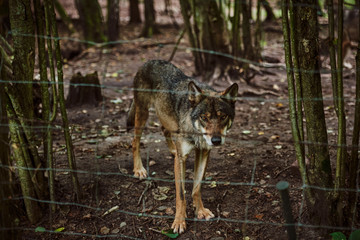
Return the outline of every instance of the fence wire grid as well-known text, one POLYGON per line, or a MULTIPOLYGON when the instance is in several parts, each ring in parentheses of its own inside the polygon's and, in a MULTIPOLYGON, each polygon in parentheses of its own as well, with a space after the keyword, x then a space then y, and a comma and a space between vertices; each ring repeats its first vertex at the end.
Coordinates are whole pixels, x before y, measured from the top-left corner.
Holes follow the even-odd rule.
MULTIPOLYGON (((95 200, 88 204, 71 201, 71 196, 64 197, 67 201, 60 200, 59 194, 57 194, 58 201, 53 201, 30 198, 20 195, 9 198, 2 199, 2 201, 21 201, 26 198, 47 205, 54 204, 60 206, 66 206, 74 208, 77 211, 91 211, 98 218, 102 218, 103 222, 106 222, 105 218, 110 216, 115 213, 118 213, 122 221, 128 220, 126 216, 132 216, 137 217, 138 221, 145 219, 165 219, 170 225, 175 213, 169 215, 156 213, 161 211, 145 211, 154 201, 148 200, 149 196, 144 198, 142 195, 149 195, 150 190, 156 189, 156 186, 150 186, 147 193, 144 185, 156 183, 158 185, 165 183, 171 183, 170 188, 174 189, 174 180, 171 176, 167 178, 156 177, 157 173, 151 171, 151 162, 154 154, 162 155, 166 158, 169 158, 165 141, 158 124, 149 124, 150 121, 156 121, 155 113, 151 110, 151 115, 148 121, 148 124, 143 134, 142 142, 145 142, 141 152, 149 174, 147 178, 142 181, 138 181, 130 172, 132 163, 131 145, 132 133, 125 132, 126 126, 121 124, 116 130, 113 126, 108 127, 111 132, 105 137, 100 133, 103 128, 99 125, 95 127, 95 132, 92 127, 73 124, 70 121, 75 147, 80 148, 76 143, 77 141, 82 144, 86 143, 90 153, 85 154, 78 152, 75 154, 80 158, 92 156, 92 158, 86 160, 91 164, 96 165, 89 170, 86 166, 78 165, 78 168, 85 168, 74 171, 79 175, 85 175, 81 179, 90 177, 95 182, 94 195, 95 200), (122 204, 113 203, 117 198, 99 200, 101 189, 100 183, 107 184, 102 181, 101 177, 119 177, 119 182, 129 181, 133 188, 137 188, 136 184, 141 185, 144 191, 136 189, 140 196, 139 202, 132 203, 138 211, 133 210, 116 208, 104 216, 109 209, 109 204, 103 207, 105 201, 109 200, 112 204, 117 206, 122 204), (111 152, 112 150, 111 146, 107 146, 104 153, 102 146, 106 141, 106 137, 118 137, 115 145, 121 143, 121 144, 128 143, 130 146, 120 147, 120 152, 112 156, 111 152), (102 167, 101 161, 104 161, 107 159, 113 159, 114 164, 114 171, 106 171, 96 170, 102 167), (97 138, 93 143, 87 143, 81 137, 81 133, 77 128, 81 130, 89 131, 85 134, 97 134, 96 136, 87 138, 97 138), (156 145, 156 149, 150 149, 150 143, 159 143, 160 141, 163 146, 161 148, 156 145), (124 164, 128 171, 124 171, 124 164)), ((253 208, 257 208, 251 204, 249 198, 255 194, 267 194, 263 190, 268 189, 274 199, 278 199, 276 187, 277 177, 289 168, 284 166, 280 170, 266 181, 262 181, 260 171, 264 170, 264 166, 259 166, 259 161, 264 164, 261 160, 264 156, 261 150, 264 141, 258 140, 256 136, 252 140, 250 136, 262 130, 260 126, 251 131, 250 135, 242 131, 237 131, 240 135, 231 134, 226 137, 226 145, 215 149, 217 154, 213 160, 211 155, 209 166, 214 161, 219 161, 223 158, 238 158, 238 159, 251 158, 242 172, 249 172, 245 178, 239 178, 235 181, 229 177, 224 179, 215 176, 206 178, 201 182, 206 188, 207 195, 220 194, 220 190, 215 190, 221 186, 227 187, 221 190, 223 195, 230 191, 238 191, 245 192, 244 196, 245 200, 240 200, 245 207, 242 218, 237 218, 227 217, 218 210, 215 218, 205 221, 211 223, 216 223, 235 224, 236 229, 244 230, 238 226, 249 225, 247 229, 254 225, 270 227, 278 227, 281 229, 288 225, 281 219, 261 217, 254 217, 253 208), (234 148, 244 148, 248 150, 237 154, 246 153, 251 155, 248 156, 230 155, 235 152, 234 148), (230 152, 226 150, 229 146, 234 146, 230 152)), ((136 89, 129 87, 120 87, 103 84, 99 85, 85 84, 72 84, 76 86, 92 86, 101 87, 103 94, 103 104, 96 109, 100 109, 100 115, 95 118, 100 119, 99 123, 113 116, 121 115, 119 123, 125 124, 124 118, 127 106, 131 98, 126 97, 134 91, 146 91, 143 89, 136 89), (117 110, 116 115, 110 115, 109 110, 110 100, 104 95, 105 90, 114 93, 121 99, 124 98, 121 102, 121 106, 117 110)), ((352 231, 359 228, 359 223, 354 219, 351 227, 342 227, 322 225, 313 225, 304 220, 303 216, 306 211, 305 196, 304 192, 308 188, 312 188, 324 191, 334 191, 334 189, 302 184, 299 176, 298 180, 291 184, 290 193, 297 196, 296 200, 301 200, 298 202, 293 202, 293 211, 296 217, 294 225, 300 232, 314 229, 324 229, 344 231, 352 231)), ((84 238, 105 238, 118 239, 122 238, 131 239, 147 239, 145 229, 134 231, 137 236, 127 234, 110 232, 100 234, 97 228, 97 233, 76 232, 76 228, 70 231, 66 230, 66 224, 64 224, 65 229, 60 231, 52 230, 55 222, 54 216, 49 207, 48 216, 51 225, 39 231, 38 227, 18 226, 10 229, 21 231, 25 234, 30 233, 32 237, 38 234, 44 234, 57 235, 84 238)), ((240 62, 247 63, 261 69, 273 69, 277 71, 283 71, 283 76, 287 77, 285 73, 286 68, 284 64, 276 64, 260 63, 218 52, 192 48, 180 45, 177 51, 199 51, 211 54, 220 55, 240 62)), ((237 96, 237 106, 242 105, 249 104, 255 108, 260 106, 282 103, 286 109, 289 101, 286 96, 281 96, 277 98, 237 96)), ((18 169, 33 171, 40 171, 46 173, 50 171, 56 172, 59 178, 66 179, 69 173, 73 172, 74 170, 64 167, 57 166, 53 169, 49 168, 26 168, 14 165, 9 166, 1 164, 0 168, 9 169, 16 172, 18 169)), ((286 151, 288 159, 295 159, 295 154, 292 146, 293 142, 291 139, 271 142, 266 142, 265 145, 272 145, 275 152, 286 151), (290 146, 290 149, 284 149, 278 148, 279 144, 290 146)), ((129 44, 145 42, 151 41, 147 39, 135 39, 137 40, 120 41, 105 43, 101 43, 85 42, 94 46, 96 48, 100 48, 110 44, 129 44)), ((62 166, 66 165, 61 156, 64 155, 64 147, 55 146, 54 151, 54 157, 56 164, 62 166)), ((187 231, 194 231, 193 237, 203 239, 196 235, 197 227, 197 223, 204 222, 205 220, 190 217, 186 219, 190 226, 187 231)), ((31 119, 28 119, 29 126, 26 127, 32 128, 39 132, 45 132, 49 127, 31 119)), ((175 47, 174 43, 164 46, 160 44, 153 50, 156 52, 165 52, 175 47)), ((63 129, 58 120, 50 126, 55 133, 59 133, 63 129)), ((331 96, 319 99, 303 99, 304 101, 311 100, 328 102, 330 106, 334 100, 331 96)), ((24 81, 9 81, 1 79, 0 84, 27 84, 30 82, 24 81)), ((100 75, 100 81, 104 80, 108 71, 109 64, 104 64, 104 68, 100 75)), ((344 98, 344 101, 350 105, 359 100, 349 96, 344 98)), ((245 130, 252 125, 242 122, 243 125, 234 125, 231 131, 239 127, 245 130)), ((339 189, 339 191, 354 192, 358 195, 360 191, 358 184, 356 189, 339 189)), ((173 169, 172 160, 168 159, 164 159, 167 163, 167 169, 173 169)), ((269 122, 266 127, 276 133, 284 129, 274 129, 269 122)), ((354 69, 344 69, 343 74, 354 74, 354 69)), ((65 38, 61 37, 60 40, 67 40, 83 42, 83 40, 70 38, 65 38)), ((66 76, 64 84, 68 88, 70 85, 69 81, 70 76, 66 76)), ((319 73, 324 74, 331 73, 330 69, 321 69, 319 73)), ((335 149, 338 145, 329 141, 328 147, 335 149)), ((325 144, 303 141, 303 145, 320 144, 325 144)), ((186 184, 191 184, 194 182, 187 176, 186 184)), ((175 203, 174 199, 170 200, 171 208, 174 208, 175 203)), ((290 124, 288 130, 285 134, 291 137, 290 124)), ((234 164, 233 168, 244 168, 243 166, 234 164)), ((56 139, 55 142, 61 145, 63 140, 56 139)), ((0 231, 10 230, 8 228, 0 227, 0 231)), ((77 111, 73 111, 69 114, 78 114, 81 109, 77 111)), ((358 146, 345 145, 346 148, 353 148, 358 146)), ((56 82, 46 82, 46 84, 59 84, 56 82)), ((212 206, 220 205, 222 204, 212 202, 212 206)), ((281 209, 276 209, 277 213, 281 215, 281 209)), ((219 170, 210 167, 211 172, 219 170)), ((9 182, 3 182, 0 184, 13 184, 9 182)), ((239 107, 237 107, 235 112, 239 113, 239 107)), ((164 227, 151 224, 158 228, 164 227)), ((193 157, 190 157, 189 162, 192 162, 193 157)), ((128 191, 134 191, 130 186, 128 191)), ((280 235, 286 236, 285 231, 280 235)), ((70 186, 69 180, 65 180, 68 181, 67 186, 70 186)), ((42 84, 42 82, 37 81, 37 84, 42 84)), ((177 94, 183 94, 185 93, 174 92, 177 94)), ((48 36, 37 36, 46 38, 48 36)), ((204 197, 205 205, 207 201, 204 197)), ((273 202, 277 208, 277 203, 273 202)), ((294 68, 293 71, 299 71, 294 68)), ((169 195, 174 196, 171 192, 169 195)), ((242 111, 239 115, 243 115, 242 111)), ((3 124, 0 126, 8 126, 3 124)), ((85 163, 82 159, 81 163, 85 163)), ((266 170, 270 175, 269 170, 266 170)))

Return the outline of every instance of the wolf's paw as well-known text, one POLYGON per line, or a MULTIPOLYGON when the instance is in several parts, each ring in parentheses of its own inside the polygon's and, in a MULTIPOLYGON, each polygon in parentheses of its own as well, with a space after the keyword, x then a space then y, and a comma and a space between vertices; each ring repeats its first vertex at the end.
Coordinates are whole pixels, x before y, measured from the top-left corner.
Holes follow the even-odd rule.
POLYGON ((206 208, 201 208, 203 209, 199 209, 197 213, 197 218, 200 219, 204 219, 208 220, 216 216, 210 211, 210 210, 206 208))
POLYGON ((186 228, 186 226, 185 219, 183 218, 180 219, 176 218, 175 219, 173 223, 171 228, 172 228, 174 233, 178 233, 180 234, 184 232, 186 228))
POLYGON ((139 168, 141 169, 134 169, 134 176, 139 178, 140 179, 148 178, 147 177, 147 172, 145 168, 143 167, 139 168))

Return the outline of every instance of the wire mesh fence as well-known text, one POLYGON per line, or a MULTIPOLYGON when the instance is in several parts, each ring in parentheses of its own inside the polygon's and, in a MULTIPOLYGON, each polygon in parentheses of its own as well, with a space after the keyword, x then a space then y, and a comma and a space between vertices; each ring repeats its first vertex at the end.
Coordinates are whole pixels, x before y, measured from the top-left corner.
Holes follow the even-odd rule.
MULTIPOLYGON (((161 128, 154 111, 150 111, 150 118, 143 134, 142 155, 149 177, 141 181, 133 176, 131 142, 134 133, 126 131, 126 118, 133 91, 145 91, 127 86, 118 87, 115 81, 107 81, 110 66, 109 62, 102 64, 103 69, 99 73, 102 82, 101 86, 91 85, 101 88, 104 96, 102 104, 95 108, 79 108, 69 109, 72 136, 78 167, 77 172, 85 197, 79 202, 74 200, 69 174, 74 171, 67 166, 64 141, 60 135, 62 128, 59 119, 51 125, 54 137, 54 150, 55 168, 29 168, 13 165, 1 165, 0 167, 15 173, 19 170, 42 172, 46 177, 49 171, 54 171, 56 178, 56 201, 28 198, 33 201, 39 202, 44 209, 44 221, 36 224, 29 224, 23 218, 13 230, 21 231, 25 239, 52 238, 96 239, 100 238, 119 239, 150 239, 160 237, 161 229, 170 228, 174 217, 175 194, 174 185, 173 158, 167 149, 165 137, 161 133, 161 128), (51 212, 50 204, 55 204, 59 212, 51 212)), ((285 229, 287 225, 282 217, 283 210, 276 185, 278 181, 283 180, 290 182, 290 190, 291 205, 295 220, 291 225, 295 227, 300 237, 316 236, 317 229, 351 231, 359 228, 359 223, 355 217, 350 227, 311 224, 305 216, 306 210, 305 190, 309 188, 329 192, 335 189, 303 184, 299 175, 297 166, 293 165, 295 158, 287 110, 288 101, 285 90, 277 96, 238 96, 235 123, 226 139, 226 145, 213 149, 207 173, 202 183, 205 204, 209 205, 216 216, 209 220, 197 219, 189 204, 187 212, 188 232, 181 238, 212 239, 219 237, 234 239, 248 236, 252 239, 269 239, 273 238, 287 239, 285 229), (270 235, 277 231, 277 236, 270 235)), ((281 64, 271 64, 254 62, 218 52, 179 46, 179 50, 184 52, 199 51, 220 55, 264 69, 280 71, 285 79, 285 66, 281 64)), ((49 128, 40 121, 26 118, 30 128, 35 129, 39 136, 49 128)), ((327 102, 330 127, 334 127, 335 112, 331 111, 332 97, 325 97, 321 99, 310 99, 327 102)), ((194 177, 191 171, 186 171, 187 201, 191 203, 190 191, 194 177)), ((167 58, 160 53, 172 49, 175 45, 157 46, 155 43, 154 54, 161 58, 167 58)), ((328 132, 330 140, 327 144, 332 152, 338 146, 334 140, 336 135, 335 131, 330 128, 328 132)), ((10 201, 20 205, 26 197, 18 193, 1 201, 10 201)), ((350 110, 356 100, 352 96, 344 96, 350 110)), ((24 84, 28 81, 8 81, 1 79, 0 84, 24 84)), ((134 41, 120 41, 115 44, 131 44, 150 40, 136 40, 134 41)), ((339 191, 355 192, 357 196, 360 190, 357 185, 357 189, 339 189, 339 191)), ((195 157, 191 156, 187 163, 187 169, 191 169, 195 157)), ((343 74, 354 74, 354 69, 343 70, 343 74)), ((321 69, 321 74, 329 74, 331 70, 321 69)), ((100 48, 107 44, 89 43, 100 48)), ((301 144, 325 144, 305 141, 301 144)), ((108 56, 114 53, 110 50, 102 54, 108 56)), ((13 184, 6 180, 0 184, 13 184)), ((1 227, 0 231, 7 231, 7 228, 1 227)), ((69 87, 70 83, 66 81, 64 86, 69 87)), ((73 41, 82 41, 78 39, 65 39, 73 41)), ((346 148, 357 147, 347 144, 346 148)), ((181 92, 171 92, 175 94, 185 94, 181 92)), ((40 146, 39 153, 44 150, 40 146)), ((126 78, 132 78, 130 73, 126 78)))

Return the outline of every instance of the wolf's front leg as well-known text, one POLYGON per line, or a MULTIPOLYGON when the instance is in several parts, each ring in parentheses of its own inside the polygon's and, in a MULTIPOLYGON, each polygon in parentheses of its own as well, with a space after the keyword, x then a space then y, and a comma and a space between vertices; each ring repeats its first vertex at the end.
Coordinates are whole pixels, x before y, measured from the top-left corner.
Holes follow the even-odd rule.
POLYGON ((186 211, 185 188, 185 165, 187 157, 192 148, 192 145, 190 145, 186 142, 180 142, 177 142, 176 147, 177 148, 176 155, 174 161, 175 184, 176 188, 176 212, 174 221, 172 225, 173 231, 179 233, 183 233, 186 228, 185 217, 186 219, 186 211))
POLYGON ((146 109, 141 109, 138 105, 140 104, 136 104, 135 109, 136 113, 135 114, 135 123, 134 138, 132 144, 133 158, 134 162, 134 166, 133 170, 134 172, 134 176, 139 178, 142 179, 147 178, 147 172, 145 168, 143 166, 140 154, 140 141, 143 129, 146 123, 146 121, 148 117, 148 110, 146 109))
POLYGON ((201 182, 205 174, 206 169, 209 156, 210 150, 202 150, 196 149, 195 163, 194 172, 194 184, 192 193, 193 201, 193 202, 198 219, 204 219, 209 220, 209 219, 214 217, 214 214, 208 209, 203 206, 203 203, 201 197, 201 182))
POLYGON ((134 172, 134 176, 137 177, 141 179, 143 179, 147 177, 147 172, 145 168, 143 166, 139 151, 140 145, 140 138, 137 138, 135 135, 135 137, 132 144, 134 165, 133 172, 134 172))

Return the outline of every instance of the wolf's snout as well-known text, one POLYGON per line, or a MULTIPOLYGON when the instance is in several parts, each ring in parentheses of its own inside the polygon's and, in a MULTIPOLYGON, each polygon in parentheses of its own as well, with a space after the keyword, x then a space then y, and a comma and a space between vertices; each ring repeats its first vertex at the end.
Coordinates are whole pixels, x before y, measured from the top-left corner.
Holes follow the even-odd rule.
POLYGON ((212 144, 216 146, 221 144, 222 140, 220 136, 215 136, 211 138, 211 140, 212 144))

